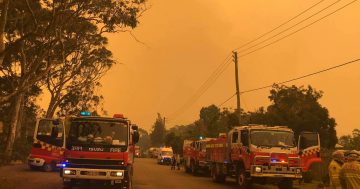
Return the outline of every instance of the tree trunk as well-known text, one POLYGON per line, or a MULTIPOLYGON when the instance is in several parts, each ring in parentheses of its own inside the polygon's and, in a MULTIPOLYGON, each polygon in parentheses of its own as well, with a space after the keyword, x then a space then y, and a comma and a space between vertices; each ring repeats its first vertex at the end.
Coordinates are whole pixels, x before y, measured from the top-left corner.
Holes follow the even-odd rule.
POLYGON ((11 122, 8 135, 8 139, 7 140, 4 154, 4 158, 5 162, 10 162, 12 155, 14 142, 15 142, 16 133, 18 124, 19 117, 21 105, 23 100, 24 100, 24 94, 21 93, 15 98, 14 103, 14 108, 12 114, 11 122))
POLYGON ((25 104, 24 98, 21 102, 19 112, 18 120, 17 124, 16 139, 22 138, 21 137, 23 132, 22 131, 24 126, 23 123, 25 110, 24 109, 24 102, 25 104))
POLYGON ((3 63, 4 54, 5 48, 5 43, 4 38, 5 28, 7 20, 7 13, 9 5, 9 0, 1 0, 2 5, 1 9, 0 26, 0 67, 3 63))

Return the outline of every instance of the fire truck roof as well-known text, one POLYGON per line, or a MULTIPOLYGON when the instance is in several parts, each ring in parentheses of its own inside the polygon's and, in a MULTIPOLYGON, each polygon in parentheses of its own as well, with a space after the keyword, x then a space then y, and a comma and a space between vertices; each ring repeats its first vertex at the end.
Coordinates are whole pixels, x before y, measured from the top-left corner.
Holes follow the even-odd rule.
POLYGON ((246 130, 244 129, 249 130, 276 130, 287 131, 291 131, 292 133, 292 129, 291 129, 286 126, 275 126, 259 125, 248 125, 244 126, 238 126, 233 128, 233 130, 246 130))

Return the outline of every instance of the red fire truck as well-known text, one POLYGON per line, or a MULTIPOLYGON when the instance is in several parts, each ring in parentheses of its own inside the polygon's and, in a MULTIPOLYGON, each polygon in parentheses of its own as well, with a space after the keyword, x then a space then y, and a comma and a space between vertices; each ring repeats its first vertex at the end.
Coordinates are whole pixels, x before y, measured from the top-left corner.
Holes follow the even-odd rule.
POLYGON ((195 175, 200 171, 201 171, 206 174, 207 173, 209 173, 210 164, 207 160, 206 153, 206 143, 211 140, 213 139, 211 138, 205 138, 207 139, 194 140, 196 141, 188 140, 184 140, 183 151, 183 155, 185 171, 189 173, 191 173, 195 175))
POLYGON ((64 127, 63 120, 57 119, 48 119, 44 118, 38 120, 35 129, 33 140, 34 140, 31 152, 28 158, 28 164, 31 170, 37 169, 41 169, 44 171, 51 171, 56 169, 56 164, 58 164, 62 158, 65 149, 64 138, 64 127))
POLYGON ((68 119, 65 125, 66 133, 66 148, 64 154, 64 158, 60 166, 62 167, 59 175, 63 178, 64 188, 71 188, 74 184, 86 182, 99 182, 112 185, 119 185, 124 189, 132 188, 132 181, 135 145, 139 139, 138 127, 135 125, 131 125, 130 121, 120 114, 116 114, 113 118, 89 116, 89 114, 85 113, 80 117, 72 117, 68 119))
POLYGON ((287 127, 279 126, 273 126, 271 127, 259 125, 235 127, 225 136, 212 140, 207 143, 206 148, 211 166, 211 173, 213 181, 218 182, 225 182, 227 176, 235 176, 238 186, 243 189, 248 188, 251 183, 258 183, 265 184, 269 183, 278 184, 279 189, 287 189, 292 188, 293 180, 297 180, 302 178, 303 169, 301 165, 301 159, 300 154, 305 154, 315 146, 305 145, 301 145, 305 137, 302 132, 300 136, 299 145, 307 148, 301 149, 301 153, 296 145, 293 131, 287 127))

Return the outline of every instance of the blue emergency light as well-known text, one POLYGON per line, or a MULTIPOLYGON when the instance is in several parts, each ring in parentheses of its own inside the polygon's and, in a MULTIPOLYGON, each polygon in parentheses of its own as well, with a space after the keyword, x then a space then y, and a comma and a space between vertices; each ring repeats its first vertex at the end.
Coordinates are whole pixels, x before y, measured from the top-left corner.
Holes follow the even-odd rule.
POLYGON ((91 112, 83 111, 79 114, 82 116, 91 116, 91 112))

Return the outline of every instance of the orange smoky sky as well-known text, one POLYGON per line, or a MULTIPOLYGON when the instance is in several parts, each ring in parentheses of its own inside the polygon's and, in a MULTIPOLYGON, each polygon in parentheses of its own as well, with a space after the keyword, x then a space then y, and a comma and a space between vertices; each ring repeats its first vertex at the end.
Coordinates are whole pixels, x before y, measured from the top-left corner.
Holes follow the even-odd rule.
MULTIPOLYGON (((223 102, 235 92, 234 65, 230 65, 226 70, 198 101, 177 117, 168 117, 183 105, 196 91, 233 49, 276 27, 321 0, 295 1, 273 0, 255 0, 249 1, 225 0, 149 0, 150 7, 141 18, 139 26, 132 32, 140 42, 136 40, 128 33, 120 33, 109 35, 109 47, 118 63, 103 77, 100 92, 105 98, 104 107, 110 114, 123 113, 141 127, 150 130, 156 118, 157 111, 169 119, 168 128, 178 124, 189 124, 198 118, 201 107, 223 102)), ((300 76, 355 59, 360 57, 360 2, 356 2, 325 19, 273 45, 239 59, 239 74, 240 90, 247 90, 300 76)), ((350 134, 353 129, 360 127, 360 120, 357 116, 360 112, 360 63, 355 63, 347 66, 290 83, 296 85, 310 85, 325 93, 320 103, 329 109, 330 115, 336 119, 338 135, 350 134)), ((241 95, 241 107, 247 111, 252 111, 260 107, 269 105, 269 89, 241 95)), ((325 0, 305 14, 294 20, 283 28, 274 32, 274 34, 296 23, 335 2, 337 0, 325 0)), ((352 1, 343 0, 316 16, 306 21, 297 28, 305 25, 352 1)), ((236 97, 223 105, 232 108, 236 107, 236 97)))

